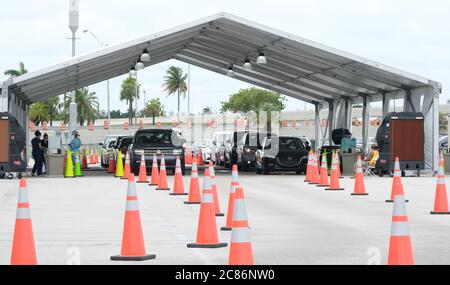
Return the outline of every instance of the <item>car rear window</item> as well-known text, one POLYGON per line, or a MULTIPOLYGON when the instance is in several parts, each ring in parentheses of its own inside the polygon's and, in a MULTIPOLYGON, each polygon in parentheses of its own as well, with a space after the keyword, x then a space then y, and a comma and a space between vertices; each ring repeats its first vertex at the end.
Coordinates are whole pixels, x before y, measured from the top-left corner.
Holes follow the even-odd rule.
POLYGON ((279 146, 280 150, 300 150, 303 148, 300 139, 294 138, 279 137, 279 146))

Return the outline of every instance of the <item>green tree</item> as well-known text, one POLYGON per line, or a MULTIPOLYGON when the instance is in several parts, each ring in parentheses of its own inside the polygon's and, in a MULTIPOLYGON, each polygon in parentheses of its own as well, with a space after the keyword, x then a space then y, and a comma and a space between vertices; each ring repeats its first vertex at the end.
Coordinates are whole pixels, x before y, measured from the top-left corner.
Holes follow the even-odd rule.
POLYGON ((155 123, 155 117, 159 116, 163 116, 164 112, 164 107, 161 102, 159 98, 154 98, 150 100, 145 107, 144 112, 146 116, 151 116, 152 118, 153 126, 155 123))
MULTIPOLYGON (((77 109, 78 117, 77 115, 78 122, 82 127, 85 123, 92 122, 94 123, 96 119, 99 115, 99 103, 98 99, 95 95, 95 92, 89 92, 89 90, 86 86, 86 88, 77 89, 75 92, 75 102, 77 105, 77 109)), ((66 109, 68 109, 70 105, 71 101, 71 95, 68 95, 64 104, 66 109)), ((68 121, 68 116, 67 114, 65 120, 68 121)))
POLYGON ((23 62, 19 62, 19 68, 18 70, 12 69, 6 70, 4 73, 4 75, 12 77, 17 77, 24 74, 28 72, 26 68, 25 67, 23 62))
POLYGON ((177 94, 177 119, 179 122, 180 106, 180 96, 185 97, 187 89, 187 84, 186 82, 187 74, 184 74, 182 69, 178 67, 172 66, 166 71, 167 75, 163 77, 165 81, 163 85, 165 92, 166 90, 169 96, 173 94, 177 94))
POLYGON ((42 102, 38 102, 31 104, 29 107, 28 115, 30 120, 34 122, 37 127, 41 122, 48 121, 49 117, 49 115, 48 108, 46 104, 42 102))
POLYGON ((449 114, 440 112, 439 115, 439 132, 442 134, 446 133, 448 129, 448 118, 449 114))
POLYGON ((132 125, 133 109, 133 101, 139 99, 139 93, 140 85, 137 85, 138 83, 136 79, 132 77, 127 77, 122 83, 120 95, 120 100, 125 101, 127 102, 128 106, 128 112, 129 124, 132 125), (136 89, 137 87, 137 91, 136 93, 136 89))
POLYGON ((48 115, 50 126, 52 126, 53 120, 58 116, 60 105, 61 107, 59 96, 55 96, 48 99, 47 99, 43 102, 46 106, 47 107, 48 115))
POLYGON ((254 88, 242 89, 230 96, 229 100, 225 102, 222 102, 221 112, 225 112, 230 111, 234 113, 238 112, 247 113, 245 114, 251 113, 249 116, 250 121, 255 120, 259 127, 260 121, 260 115, 259 117, 260 111, 267 112, 266 123, 267 130, 270 132, 272 120, 276 120, 271 112, 281 112, 285 107, 284 103, 285 97, 277 93, 253 87, 254 88), (255 118, 252 116, 255 115, 255 118))

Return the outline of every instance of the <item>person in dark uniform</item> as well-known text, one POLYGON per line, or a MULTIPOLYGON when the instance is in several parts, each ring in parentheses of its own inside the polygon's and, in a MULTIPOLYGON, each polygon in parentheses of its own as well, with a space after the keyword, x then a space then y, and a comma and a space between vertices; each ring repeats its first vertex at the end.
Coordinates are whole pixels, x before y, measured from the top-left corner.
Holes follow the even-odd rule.
POLYGON ((44 133, 43 138, 43 140, 41 140, 42 152, 43 166, 47 167, 46 166, 45 155, 47 153, 48 147, 48 134, 46 133, 44 133))
POLYGON ((34 176, 36 172, 38 176, 42 175, 43 158, 43 154, 41 142, 41 135, 40 131, 37 130, 34 134, 35 134, 35 137, 31 140, 32 150, 32 156, 35 161, 32 171, 32 176, 34 176))

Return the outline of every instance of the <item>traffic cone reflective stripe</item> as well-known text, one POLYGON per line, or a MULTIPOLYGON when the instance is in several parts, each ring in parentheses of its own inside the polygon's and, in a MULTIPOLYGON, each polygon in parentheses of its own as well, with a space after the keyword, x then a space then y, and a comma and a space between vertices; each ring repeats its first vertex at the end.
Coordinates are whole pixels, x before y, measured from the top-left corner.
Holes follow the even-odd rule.
POLYGON ((119 149, 117 156, 117 164, 116 168, 115 177, 123 177, 124 173, 122 157, 122 154, 120 150, 119 149))
POLYGON ((146 166, 145 161, 145 156, 144 151, 141 155, 141 159, 139 173, 138 179, 137 183, 149 183, 147 176, 146 166))
POLYGON ((121 254, 117 256, 111 256, 111 260, 118 261, 139 261, 153 259, 157 256, 153 254, 147 255, 146 252, 139 209, 136 189, 134 175, 130 174, 128 177, 128 184, 126 205, 122 241, 121 254))
POLYGON ((230 186, 229 198, 227 212, 226 225, 223 227, 221 227, 221 230, 226 231, 230 231, 232 228, 233 215, 235 191, 238 186, 239 188, 238 170, 237 165, 233 165, 232 168, 232 178, 230 186))
POLYGON ((121 178, 122 179, 128 179, 128 177, 131 173, 130 164, 130 156, 128 151, 127 150, 125 157, 125 163, 123 175, 121 178))
POLYGON ((164 154, 162 154, 161 157, 161 161, 159 177, 159 182, 157 187, 156 190, 165 191, 170 190, 168 183, 167 174, 165 164, 164 154))
POLYGON ((68 151, 66 155, 66 162, 65 173, 64 177, 67 178, 71 178, 75 177, 74 174, 73 164, 72 157, 72 152, 70 151, 68 151))
POLYGON ((329 188, 326 188, 326 190, 331 191, 342 191, 346 189, 340 187, 339 177, 338 166, 337 167, 338 162, 336 160, 336 156, 334 153, 332 156, 331 179, 329 188))
POLYGON ((218 194, 217 186, 215 182, 215 173, 214 166, 212 161, 209 162, 210 179, 211 177, 212 188, 214 201, 215 215, 218 216, 224 216, 224 215, 220 210, 220 205, 219 201, 218 194))
POLYGON ((10 263, 12 265, 36 265, 37 262, 34 239, 31 217, 25 179, 21 179, 20 182, 17 207, 16 220, 14 230, 10 263))
POLYGON ((358 156, 357 161, 357 163, 355 177, 354 192, 350 195, 357 196, 367 196, 368 194, 365 189, 364 176, 362 168, 362 165, 361 156, 358 156))
POLYGON ((187 195, 189 194, 185 192, 184 188, 183 175, 182 176, 181 162, 179 156, 177 156, 176 159, 175 173, 174 180, 173 192, 169 194, 172 195, 187 195))
POLYGON ((444 160, 441 152, 441 157, 439 163, 439 170, 437 178, 436 190, 435 195, 434 207, 433 211, 429 212, 432 214, 450 214, 449 210, 447 193, 446 188, 445 179, 444 164, 444 160))
POLYGON ((198 173, 197 164, 197 160, 194 156, 192 163, 191 174, 190 182, 189 191, 188 201, 183 202, 186 204, 200 204, 201 202, 201 196, 200 191, 198 173))
POLYGON ((152 169, 151 176, 151 180, 150 185, 153 186, 157 186, 159 182, 159 174, 157 158, 156 154, 153 154, 152 169))
POLYGON ((322 160, 320 172, 320 178, 319 185, 316 186, 318 187, 327 187, 329 186, 327 162, 327 157, 325 151, 322 155, 322 160))
POLYGON ((229 265, 254 265, 253 251, 250 236, 250 232, 246 208, 244 198, 243 187, 238 187, 235 194, 234 205, 233 219, 231 239, 229 257, 229 265))
POLYGON ((390 265, 414 265, 414 259, 412 246, 409 229, 407 213, 406 212, 406 205, 405 201, 404 196, 400 195, 396 195, 394 198, 394 206, 392 220, 391 233, 389 245, 388 259, 387 264, 390 265))
POLYGON ((214 205, 214 200, 212 190, 212 186, 208 168, 206 167, 204 177, 204 182, 201 201, 196 240, 196 242, 187 244, 187 248, 215 248, 226 247, 228 243, 220 243, 218 239, 218 235, 216 221, 214 205))

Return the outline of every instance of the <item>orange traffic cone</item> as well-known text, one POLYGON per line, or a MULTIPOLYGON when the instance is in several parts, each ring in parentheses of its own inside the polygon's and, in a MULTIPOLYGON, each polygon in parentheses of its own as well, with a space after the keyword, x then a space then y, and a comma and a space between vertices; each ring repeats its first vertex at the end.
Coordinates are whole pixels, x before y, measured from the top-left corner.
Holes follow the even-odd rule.
POLYGON ((330 187, 325 189, 325 190, 332 191, 342 191, 346 189, 340 187, 339 177, 338 166, 338 161, 336 161, 336 157, 337 158, 335 154, 333 154, 332 157, 331 180, 330 183, 330 187))
POLYGON ((317 154, 313 153, 312 157, 311 174, 311 180, 308 184, 315 185, 319 184, 320 180, 318 162, 319 162, 317 154))
POLYGON ((313 153, 311 150, 308 155, 308 160, 307 165, 306 176, 304 182, 308 182, 307 183, 311 181, 312 180, 311 178, 312 162, 312 157, 313 153))
POLYGON ((326 152, 323 152, 322 157, 322 159, 320 171, 320 178, 319 185, 316 186, 318 187, 327 187, 329 186, 328 173, 327 159, 326 152))
POLYGON ((361 156, 358 156, 357 161, 357 163, 355 177, 354 192, 350 195, 357 196, 366 196, 370 194, 366 193, 364 181, 364 175, 362 169, 362 165, 361 156))
POLYGON ((115 168, 114 159, 112 155, 109 160, 109 163, 107 173, 115 173, 115 168))
POLYGON ((156 154, 153 154, 152 168, 151 177, 151 181, 149 185, 152 186, 157 186, 159 183, 159 174, 157 158, 156 154))
POLYGON ((203 166, 204 162, 203 159, 202 152, 200 149, 198 155, 197 153, 197 157, 198 161, 197 159, 198 166, 203 166))
POLYGON ((111 256, 111 260, 116 261, 139 261, 151 259, 155 259, 157 257, 153 254, 146 254, 145 244, 143 234, 137 195, 134 175, 130 174, 128 177, 128 182, 127 197, 123 231, 121 255, 111 256))
MULTIPOLYGON (((403 190, 403 186, 400 187, 399 185, 402 185, 401 172, 399 160, 398 156, 397 158, 396 156, 394 168, 394 173, 392 186, 390 199, 386 200, 385 202, 389 203, 393 203, 395 195, 400 195, 404 196, 403 190)), ((409 202, 409 200, 405 199, 405 202, 409 202)))
POLYGON ((124 171, 123 176, 119 179, 128 179, 128 177, 131 173, 130 166, 130 159, 129 152, 126 152, 125 160, 124 171))
POLYGON ((232 176, 230 188, 228 205, 227 212, 226 225, 222 227, 221 228, 222 231, 231 231, 232 227, 232 223, 234 208, 235 189, 239 186, 238 174, 238 170, 237 165, 233 165, 232 168, 232 176))
POLYGON ((188 201, 183 202, 186 204, 200 204, 201 202, 201 198, 200 191, 198 174, 197 163, 197 159, 193 156, 191 171, 191 176, 190 181, 189 192, 188 201))
POLYGON ((208 168, 206 168, 204 175, 204 182, 201 201, 199 218, 197 231, 196 242, 187 244, 187 248, 217 248, 226 247, 228 243, 220 243, 218 239, 218 235, 216 221, 212 186, 208 168))
POLYGON ((173 192, 170 193, 170 195, 187 195, 189 194, 184 191, 184 185, 182 172, 181 168, 181 164, 179 156, 177 156, 176 159, 175 173, 174 177, 174 181, 173 192))
POLYGON ((167 174, 165 164, 164 154, 161 154, 161 160, 159 178, 159 182, 157 187, 156 190, 162 191, 166 191, 170 190, 168 183, 167 174))
POLYGON ((81 169, 86 169, 88 168, 86 154, 83 152, 81 155, 81 169))
POLYGON ((29 203, 26 186, 26 180, 22 178, 20 181, 16 218, 10 263, 12 265, 36 265, 37 263, 33 231, 32 226, 31 215, 29 207, 29 203))
POLYGON ((250 232, 245 204, 244 196, 244 192, 242 187, 237 187, 234 200, 234 208, 235 210, 233 214, 232 230, 230 247, 229 258, 229 265, 255 265, 253 255, 252 244, 250 238, 250 232))
POLYGON ((139 173, 138 179, 137 183, 149 183, 147 176, 146 166, 145 161, 145 156, 144 152, 142 152, 141 157, 139 173))
POLYGON ((433 214, 450 214, 449 210, 447 193, 444 175, 445 175, 444 168, 444 160, 442 156, 439 162, 439 172, 438 172, 436 188, 434 206, 434 210, 429 213, 433 214))
POLYGON ((388 265, 414 265, 414 259, 412 246, 409 229, 407 212, 406 211, 406 205, 405 200, 403 195, 394 195, 394 206, 392 220, 391 233, 389 245, 388 261, 387 262, 388 265))
POLYGON ((217 216, 224 216, 224 214, 220 212, 220 206, 217 189, 217 186, 215 182, 215 173, 214 166, 212 161, 210 161, 209 164, 209 168, 212 186, 214 202, 215 214, 217 216))

